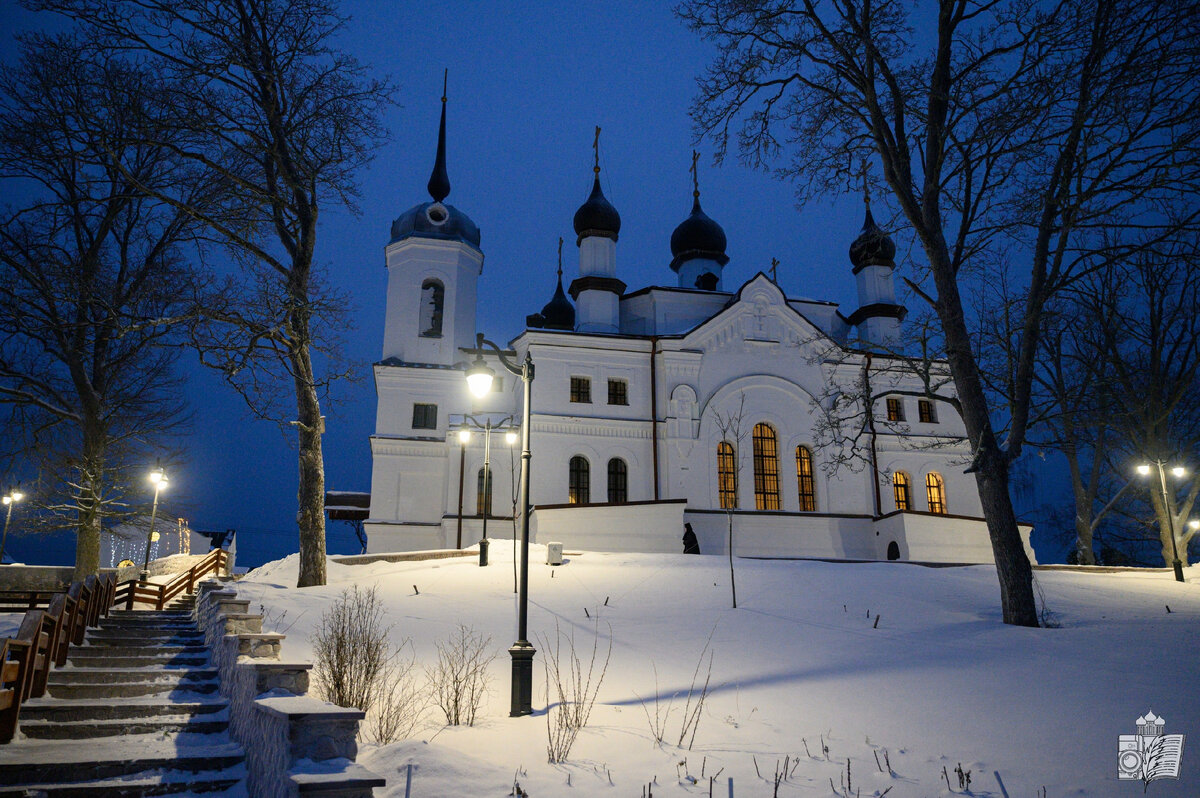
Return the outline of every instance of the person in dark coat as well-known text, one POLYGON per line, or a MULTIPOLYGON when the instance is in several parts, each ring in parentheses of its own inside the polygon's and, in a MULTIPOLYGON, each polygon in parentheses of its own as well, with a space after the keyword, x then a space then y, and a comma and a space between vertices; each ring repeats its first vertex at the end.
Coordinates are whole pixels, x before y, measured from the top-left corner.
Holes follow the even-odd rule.
POLYGON ((683 535, 684 551, 685 554, 700 554, 700 550, 697 538, 690 523, 685 523, 685 531, 683 535))

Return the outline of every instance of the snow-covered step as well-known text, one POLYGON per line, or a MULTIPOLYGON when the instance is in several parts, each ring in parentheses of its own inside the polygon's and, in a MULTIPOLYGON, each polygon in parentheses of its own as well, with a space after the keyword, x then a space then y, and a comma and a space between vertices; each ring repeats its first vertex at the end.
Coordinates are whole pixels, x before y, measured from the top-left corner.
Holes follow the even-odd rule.
POLYGON ((51 671, 47 684, 100 684, 134 682, 139 682, 151 679, 160 681, 171 680, 176 682, 197 680, 210 681, 217 678, 217 672, 215 668, 208 667, 114 668, 65 667, 61 669, 51 671))
POLYGON ((92 629, 85 635, 85 644, 110 646, 115 645, 135 646, 140 645, 157 645, 186 644, 197 645, 203 643, 203 635, 195 631, 140 629, 92 629))
POLYGON ((133 698, 115 702, 109 700, 49 699, 33 699, 22 704, 20 724, 22 729, 28 720, 38 719, 63 723, 76 721, 141 719, 158 716, 198 716, 224 712, 229 704, 225 698, 210 696, 199 696, 188 700, 166 702, 155 697, 133 698))
POLYGON ((229 723, 227 710, 199 714, 163 714, 129 718, 107 719, 86 719, 54 720, 22 718, 20 728, 26 738, 37 739, 83 739, 120 736, 130 734, 219 734, 227 731, 229 723))
POLYGON ((123 698, 145 696, 159 696, 164 700, 185 699, 198 694, 216 694, 220 686, 216 679, 189 679, 173 676, 159 676, 151 672, 147 672, 147 678, 140 681, 109 683, 62 683, 48 684, 47 692, 52 698, 63 699, 123 698))
POLYGON ((0 786, 0 795, 43 796, 52 796, 56 798, 127 798, 131 796, 145 796, 218 793, 224 792, 239 784, 245 778, 245 768, 241 764, 224 770, 200 773, 166 770, 154 774, 66 783, 23 784, 11 787, 0 786))
POLYGON ((208 655, 208 647, 198 644, 190 644, 182 645, 162 643, 157 645, 96 645, 72 647, 67 655, 69 659, 77 656, 98 657, 146 656, 208 655))
POLYGON ((102 653, 89 649, 75 648, 68 655, 68 664, 80 667, 105 667, 109 666, 118 668, 173 667, 203 666, 209 663, 209 655, 206 648, 199 648, 194 651, 162 654, 160 650, 151 648, 140 654, 129 654, 118 651, 114 652, 111 648, 102 653))
POLYGON ((245 762, 242 748, 221 735, 192 735, 182 734, 164 740, 159 735, 130 735, 102 740, 90 740, 84 745, 54 740, 23 740, 0 749, 0 785, 32 790, 32 785, 67 784, 132 776, 152 777, 168 771, 191 774, 235 768, 245 762))

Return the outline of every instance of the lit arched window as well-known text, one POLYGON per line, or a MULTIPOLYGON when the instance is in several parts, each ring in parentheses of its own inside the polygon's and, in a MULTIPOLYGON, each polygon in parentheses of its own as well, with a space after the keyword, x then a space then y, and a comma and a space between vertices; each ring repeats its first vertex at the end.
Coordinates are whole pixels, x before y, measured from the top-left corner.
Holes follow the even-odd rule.
POLYGON ((574 456, 569 463, 569 481, 568 504, 590 504, 590 481, 589 464, 586 458, 582 456, 574 456))
POLYGON ((796 465, 798 489, 799 511, 816 512, 815 489, 812 456, 811 451, 806 447, 802 445, 796 448, 796 465))
POLYGON ((621 458, 613 458, 608 462, 607 471, 608 480, 607 491, 607 499, 609 503, 623 503, 627 501, 627 465, 621 458))
POLYGON ((941 475, 935 472, 929 472, 926 477, 926 484, 928 507, 930 513, 944 514, 947 512, 945 494, 944 483, 941 475))
POLYGON ((736 454, 733 445, 723 440, 718 446, 717 455, 719 499, 719 504, 722 509, 734 509, 738 507, 737 472, 736 454))
POLYGON ((421 290, 421 300, 419 320, 419 335, 423 337, 440 337, 442 333, 442 327, 444 288, 440 281, 433 279, 428 279, 423 282, 421 290))
POLYGON ((492 507, 493 478, 489 468, 485 479, 485 468, 479 468, 477 478, 477 490, 476 515, 491 515, 492 507))
POLYGON ((893 481, 895 505, 897 510, 911 510, 910 484, 911 486, 910 477, 904 472, 898 471, 893 474, 893 481))
POLYGON ((760 510, 780 510, 780 503, 778 469, 778 459, 775 430, 767 423, 757 423, 753 430, 753 447, 756 508, 760 510))

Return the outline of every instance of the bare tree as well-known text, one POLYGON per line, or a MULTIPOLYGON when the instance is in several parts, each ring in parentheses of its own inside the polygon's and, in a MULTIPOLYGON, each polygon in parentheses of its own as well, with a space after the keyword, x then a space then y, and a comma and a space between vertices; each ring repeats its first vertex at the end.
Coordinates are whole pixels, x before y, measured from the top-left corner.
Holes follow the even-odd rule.
POLYGON ((322 280, 316 261, 319 211, 328 201, 352 207, 354 176, 382 138, 377 112, 388 102, 389 85, 370 77, 357 61, 333 45, 344 22, 331 0, 28 0, 33 7, 55 11, 79 22, 92 38, 95 50, 125 54, 153 69, 170 92, 166 111, 144 121, 148 138, 172 137, 177 155, 203 169, 227 191, 219 207, 199 207, 177 193, 157 190, 154 195, 202 221, 215 238, 226 245, 242 268, 238 290, 227 295, 229 301, 205 309, 218 324, 206 326, 197 338, 204 362, 220 369, 258 415, 297 427, 299 442, 298 526, 300 543, 299 587, 326 583, 321 394, 330 379, 339 375, 336 365, 323 374, 314 362, 313 351, 321 351, 325 363, 337 353, 334 319, 341 319, 347 303, 322 280))
MULTIPOLYGON (((1200 255, 1195 238, 1155 252, 1148 251, 1090 282, 1082 297, 1087 318, 1112 320, 1095 328, 1097 358, 1092 362, 1111 397, 1110 422, 1119 433, 1120 470, 1128 476, 1137 462, 1162 460, 1169 465, 1195 457, 1200 450, 1200 321, 1200 255)), ((1200 493, 1200 477, 1193 463, 1185 482, 1172 484, 1170 475, 1165 500, 1156 469, 1145 486, 1157 525, 1164 563, 1173 563, 1176 552, 1186 566, 1188 545, 1197 532, 1186 523, 1200 493)))
POLYGON ((1047 5, 1033 0, 948 0, 915 5, 903 0, 684 0, 678 12, 690 26, 719 47, 704 77, 692 111, 700 133, 714 137, 723 156, 731 138, 747 162, 768 167, 788 148, 781 176, 796 181, 800 200, 844 188, 864 161, 874 165, 873 184, 885 187, 899 218, 911 229, 927 262, 909 287, 934 310, 975 460, 975 475, 996 561, 1004 622, 1035 627, 1038 621, 1031 569, 1020 539, 1009 490, 1009 471, 1026 441, 1042 317, 1048 301, 1072 281, 1198 222, 1195 202, 1200 85, 1195 80, 1197 3, 1126 0, 1065 0, 1047 5), (973 342, 963 289, 981 264, 1008 259, 1023 264, 1013 284, 1020 292, 1009 332, 1013 355, 1001 397, 989 397, 973 342), (1117 228, 1141 229, 1139 239, 1107 235, 1117 228))
POLYGON ((738 495, 742 465, 745 459, 743 445, 748 434, 745 428, 745 393, 740 393, 737 409, 722 412, 714 406, 710 411, 712 420, 721 437, 718 447, 718 496, 727 517, 727 550, 730 570, 732 607, 737 608, 736 586, 733 560, 734 554, 734 531, 733 516, 738 504, 738 495), (723 476, 723 472, 729 472, 732 476, 723 476), (731 484, 726 484, 725 480, 731 480, 731 484))
POLYGON ((21 59, 0 75, 0 180, 14 204, 3 209, 0 225, 0 401, 6 412, 6 445, 43 474, 36 498, 46 529, 76 528, 75 579, 98 572, 101 528, 146 511, 144 476, 153 457, 168 452, 169 437, 186 418, 186 403, 173 369, 182 335, 179 323, 194 304, 201 284, 179 252, 192 239, 194 226, 188 214, 154 198, 152 192, 170 190, 189 198, 203 186, 171 150, 171 142, 144 142, 137 126, 137 110, 157 101, 157 82, 148 71, 113 59, 83 57, 74 38, 34 36, 21 40, 21 59))

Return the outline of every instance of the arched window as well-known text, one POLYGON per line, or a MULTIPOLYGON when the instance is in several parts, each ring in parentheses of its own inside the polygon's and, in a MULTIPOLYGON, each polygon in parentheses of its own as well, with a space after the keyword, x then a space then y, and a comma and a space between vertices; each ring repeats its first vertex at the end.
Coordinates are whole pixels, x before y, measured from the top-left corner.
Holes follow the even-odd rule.
POLYGON ((722 509, 734 509, 738 507, 737 471, 736 454, 733 445, 726 441, 722 441, 718 446, 717 455, 719 499, 719 504, 722 509))
POLYGON ((476 515, 491 515, 492 510, 493 476, 489 468, 485 479, 485 468, 479 468, 477 478, 477 490, 476 515))
POLYGON ((442 337, 442 325, 444 294, 444 287, 440 281, 433 279, 427 279, 422 283, 419 322, 420 337, 442 337))
POLYGON ((930 513, 945 514, 947 511, 944 484, 943 478, 937 472, 929 472, 926 477, 926 484, 928 508, 930 513))
POLYGON ((897 471, 893 475, 893 481, 895 505, 897 510, 911 510, 910 481, 909 477, 905 472, 897 471))
POLYGON ((798 489, 799 507, 800 511, 812 512, 816 511, 815 491, 812 456, 811 451, 806 447, 802 445, 797 447, 795 455, 798 489))
POLYGON ((608 462, 607 471, 608 482, 607 487, 607 499, 609 503, 623 503, 627 501, 627 465, 621 458, 613 458, 608 462))
POLYGON ((767 423, 757 423, 753 430, 753 447, 756 508, 760 510, 780 510, 780 502, 778 468, 778 459, 775 430, 767 423))
POLYGON ((586 458, 582 456, 573 456, 569 463, 569 481, 568 504, 590 504, 590 481, 589 464, 586 458))

